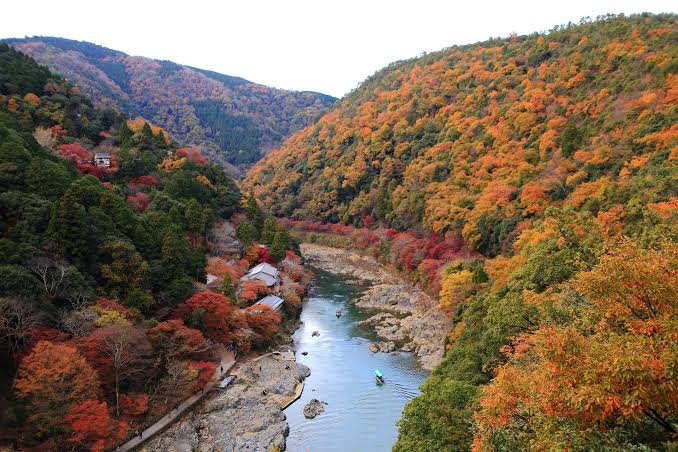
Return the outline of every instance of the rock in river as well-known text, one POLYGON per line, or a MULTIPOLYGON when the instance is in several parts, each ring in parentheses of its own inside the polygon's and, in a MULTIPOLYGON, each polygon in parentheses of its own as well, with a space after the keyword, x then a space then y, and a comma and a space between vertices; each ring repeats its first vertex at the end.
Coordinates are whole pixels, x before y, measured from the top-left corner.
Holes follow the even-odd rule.
POLYGON ((303 411, 306 418, 310 419, 314 418, 321 413, 324 412, 326 403, 314 398, 305 406, 303 411))

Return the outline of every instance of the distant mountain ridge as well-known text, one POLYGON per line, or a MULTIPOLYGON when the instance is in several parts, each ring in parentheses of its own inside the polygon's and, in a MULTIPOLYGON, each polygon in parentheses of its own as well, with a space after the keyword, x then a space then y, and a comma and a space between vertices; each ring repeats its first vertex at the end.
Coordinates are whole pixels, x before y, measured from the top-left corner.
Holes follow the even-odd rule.
POLYGON ((335 101, 334 97, 316 92, 282 90, 254 83, 243 78, 178 64, 170 61, 130 55, 92 43, 55 37, 32 37, 20 39, 5 39, 8 44, 62 75, 100 105, 122 111, 131 116, 140 116, 163 128, 179 141, 199 146, 213 160, 234 165, 247 165, 255 162, 273 148, 281 144, 283 138, 310 124, 328 109, 335 101))

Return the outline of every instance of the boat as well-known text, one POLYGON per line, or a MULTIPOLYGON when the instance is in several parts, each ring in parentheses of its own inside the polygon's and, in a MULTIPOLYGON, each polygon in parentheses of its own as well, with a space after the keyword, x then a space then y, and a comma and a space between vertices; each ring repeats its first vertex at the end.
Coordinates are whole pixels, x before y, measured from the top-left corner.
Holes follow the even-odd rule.
POLYGON ((385 381, 383 373, 378 369, 376 369, 375 372, 375 377, 378 384, 383 384, 385 381))
POLYGON ((341 309, 337 309, 335 313, 337 318, 341 317, 342 313, 341 309))

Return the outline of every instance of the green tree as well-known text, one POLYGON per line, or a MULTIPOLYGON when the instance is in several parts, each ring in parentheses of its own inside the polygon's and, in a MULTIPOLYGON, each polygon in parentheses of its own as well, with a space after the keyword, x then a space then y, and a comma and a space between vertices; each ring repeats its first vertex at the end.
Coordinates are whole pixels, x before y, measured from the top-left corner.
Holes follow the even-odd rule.
POLYGON ((256 230, 255 240, 258 240, 264 226, 265 216, 258 203, 253 193, 250 193, 246 201, 245 209, 247 217, 256 230))
POLYGON ((107 284, 109 288, 117 291, 119 297, 123 299, 127 298, 132 291, 142 288, 146 281, 147 276, 149 272, 149 265, 135 248, 133 244, 122 240, 114 239, 103 245, 103 251, 109 255, 111 262, 101 265, 101 274, 107 280, 107 284))
POLYGON ((278 262, 282 260, 285 256, 285 252, 287 248, 288 244, 286 233, 283 231, 276 232, 269 250, 271 258, 278 262))
POLYGON ((235 302, 235 288, 230 276, 228 273, 224 273, 223 280, 221 285, 219 291, 231 300, 235 302))
POLYGON ((152 295, 148 292, 142 289, 137 288, 131 291, 127 297, 126 301, 126 305, 132 308, 135 308, 144 313, 148 313, 152 307, 155 303, 155 300, 152 295))
POLYGON ((184 237, 176 229, 172 229, 164 235, 162 246, 162 264, 166 281, 176 279, 191 272, 193 268, 192 263, 192 258, 190 246, 184 237))
POLYGON ((30 163, 26 169, 26 182, 28 187, 31 191, 51 200, 58 199, 66 190, 72 181, 72 177, 62 164, 39 158, 34 158, 30 163))
POLYGON ((261 233, 260 240, 263 243, 270 246, 273 242, 274 237, 278 228, 276 221, 272 218, 267 218, 264 222, 263 228, 261 233))
POLYGON ((236 231, 236 235, 241 244, 246 248, 254 242, 257 238, 257 234, 256 227, 248 221, 241 222, 236 231))
POLYGON ((73 263, 80 269, 85 269, 92 258, 94 253, 90 252, 91 248, 90 244, 94 241, 86 210, 81 204, 77 202, 77 197, 75 191, 69 189, 61 198, 53 210, 50 220, 49 227, 49 234, 52 241, 58 245, 63 251, 67 259, 73 263))

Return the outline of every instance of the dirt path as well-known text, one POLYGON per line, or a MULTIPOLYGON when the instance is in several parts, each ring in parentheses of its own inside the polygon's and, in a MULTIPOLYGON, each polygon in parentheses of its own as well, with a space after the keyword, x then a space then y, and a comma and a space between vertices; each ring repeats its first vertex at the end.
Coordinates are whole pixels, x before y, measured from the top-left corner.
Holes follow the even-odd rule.
POLYGON ((221 361, 215 371, 212 381, 201 391, 194 394, 142 432, 141 436, 138 435, 115 450, 124 451, 130 451, 149 439, 180 417, 183 412, 200 400, 213 389, 220 379, 225 376, 235 363, 235 354, 231 351, 223 350, 221 354, 221 361))

